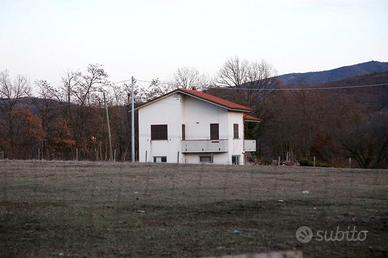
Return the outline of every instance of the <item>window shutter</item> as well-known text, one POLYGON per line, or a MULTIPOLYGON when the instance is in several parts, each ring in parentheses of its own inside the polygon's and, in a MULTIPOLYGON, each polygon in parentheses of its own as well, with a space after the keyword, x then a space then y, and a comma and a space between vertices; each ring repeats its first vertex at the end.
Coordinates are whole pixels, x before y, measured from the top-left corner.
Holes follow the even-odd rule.
POLYGON ((232 138, 237 139, 239 138, 239 125, 237 124, 233 124, 233 133, 234 137, 232 138))
POLYGON ((219 140, 219 124, 210 124, 210 140, 219 140))
POLYGON ((167 126, 168 125, 151 125, 151 140, 166 140, 168 139, 167 126))
POLYGON ((186 140, 185 133, 185 124, 182 124, 182 140, 186 140))

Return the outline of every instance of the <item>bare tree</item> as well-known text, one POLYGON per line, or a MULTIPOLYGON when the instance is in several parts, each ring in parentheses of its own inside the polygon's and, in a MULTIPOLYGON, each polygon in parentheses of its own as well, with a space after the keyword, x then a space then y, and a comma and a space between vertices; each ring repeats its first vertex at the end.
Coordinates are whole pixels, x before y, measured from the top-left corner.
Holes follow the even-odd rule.
POLYGON ((190 67, 182 67, 177 69, 178 70, 174 73, 172 85, 176 88, 189 88, 193 87, 201 89, 209 87, 210 81, 205 74, 200 74, 200 73, 196 68, 190 67))
POLYGON ((244 90, 245 99, 248 105, 254 107, 255 103, 263 101, 265 97, 272 93, 272 88, 276 88, 280 82, 275 78, 276 72, 272 66, 264 61, 260 62, 254 62, 250 63, 247 67, 247 75, 246 82, 241 86, 244 90))
POLYGON ((52 128, 58 118, 58 112, 59 102, 61 99, 59 91, 53 87, 50 83, 45 80, 39 80, 34 83, 38 89, 38 98, 33 98, 34 104, 38 112, 37 114, 40 119, 42 127, 45 133, 44 138, 42 142, 41 153, 41 157, 45 158, 49 157, 48 145, 52 142, 52 128))
POLYGON ((30 95, 31 89, 29 85, 26 77, 21 75, 17 75, 15 79, 12 81, 9 75, 8 71, 2 71, 0 74, 0 97, 10 100, 16 101, 23 97, 30 95))
POLYGON ((248 82, 249 74, 249 63, 245 60, 241 61, 239 57, 232 57, 227 60, 224 64, 222 68, 220 69, 218 77, 217 82, 220 86, 227 86, 231 87, 240 86, 245 83, 248 82))
POLYGON ((29 85, 26 77, 18 74, 14 80, 11 79, 8 71, 2 71, 0 74, 0 96, 3 100, 0 106, 0 110, 5 114, 5 120, 3 123, 0 119, 0 125, 5 129, 8 140, 10 147, 11 152, 9 156, 12 157, 15 140, 14 129, 14 115, 16 107, 21 98, 25 97, 30 95, 31 89, 29 85))
POLYGON ((347 154, 359 163, 361 168, 384 168, 384 164, 386 166, 388 159, 388 112, 381 112, 374 114, 355 114, 346 125, 342 133, 339 137, 339 141, 347 154))
POLYGON ((81 73, 79 72, 69 71, 62 77, 63 87, 60 89, 61 99, 67 103, 68 110, 70 110, 71 102, 71 98, 74 91, 75 87, 78 83, 80 76, 81 78, 81 73))
POLYGON ((81 107, 90 104, 90 100, 92 96, 92 94, 99 91, 100 86, 107 83, 107 78, 108 76, 102 67, 102 65, 96 64, 90 64, 87 69, 87 74, 78 74, 80 75, 74 74, 77 76, 73 79, 77 81, 74 85, 73 93, 77 100, 77 102, 81 107))
POLYGON ((107 79, 108 76, 100 64, 90 64, 87 69, 86 73, 76 72, 69 72, 62 78, 63 82, 63 86, 61 90, 62 98, 66 101, 68 108, 68 123, 72 125, 73 137, 76 142, 76 146, 86 152, 86 150, 90 134, 90 133, 85 126, 92 113, 93 116, 99 116, 95 113, 91 112, 91 110, 86 107, 94 103, 101 104, 101 96, 99 96, 103 85, 108 84, 107 79), (72 112, 74 108, 77 112, 72 112))
POLYGON ((148 100, 158 97, 167 93, 175 88, 175 87, 173 84, 169 83, 164 83, 162 82, 157 78, 151 81, 145 92, 145 99, 148 100))
POLYGON ((271 93, 270 89, 277 86, 278 82, 276 78, 275 79, 276 72, 272 66, 264 61, 258 62, 249 62, 246 60, 242 60, 238 57, 234 57, 228 59, 220 70, 217 79, 217 85, 236 88, 236 94, 241 96, 248 105, 257 109, 257 103, 262 101, 265 97, 271 93))

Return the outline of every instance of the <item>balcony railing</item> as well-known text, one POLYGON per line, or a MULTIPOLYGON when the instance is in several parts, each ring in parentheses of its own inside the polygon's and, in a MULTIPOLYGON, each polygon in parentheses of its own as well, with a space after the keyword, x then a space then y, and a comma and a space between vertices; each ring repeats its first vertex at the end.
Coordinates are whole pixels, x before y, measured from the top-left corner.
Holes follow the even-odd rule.
POLYGON ((220 153, 229 151, 228 150, 228 140, 226 139, 222 139, 218 140, 183 140, 182 143, 182 153, 201 153, 212 152, 216 152, 220 153))
POLYGON ((256 140, 244 140, 244 151, 247 152, 255 152, 256 150, 256 140))

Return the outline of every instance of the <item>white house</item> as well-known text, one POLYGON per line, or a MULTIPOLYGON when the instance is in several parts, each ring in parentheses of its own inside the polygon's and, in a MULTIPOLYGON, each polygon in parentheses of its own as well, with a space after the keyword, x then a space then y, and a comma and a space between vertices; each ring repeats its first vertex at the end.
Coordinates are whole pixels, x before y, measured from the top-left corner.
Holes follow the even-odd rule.
POLYGON ((249 114, 250 108, 200 91, 185 89, 177 89, 146 103, 138 108, 139 124, 139 162, 195 163, 236 164, 245 164, 245 153, 256 151, 256 140, 244 140, 244 122, 258 122, 257 118, 249 114))

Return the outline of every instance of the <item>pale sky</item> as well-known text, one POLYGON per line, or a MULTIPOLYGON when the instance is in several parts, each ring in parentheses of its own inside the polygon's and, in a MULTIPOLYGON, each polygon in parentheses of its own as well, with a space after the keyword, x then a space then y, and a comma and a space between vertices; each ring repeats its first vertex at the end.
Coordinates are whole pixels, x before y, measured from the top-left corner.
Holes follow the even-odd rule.
POLYGON ((8 69, 11 74, 25 74, 32 80, 45 79, 53 83, 59 82, 62 74, 68 70, 84 70, 89 63, 102 63, 112 82, 128 79, 132 75, 139 79, 148 80, 157 77, 163 80, 168 80, 178 67, 190 66, 210 75, 215 74, 228 57, 237 56, 253 61, 263 59, 272 64, 279 74, 321 70, 373 60, 388 61, 388 0, 234 0, 147 0, 129 1, 56 0, 0 0, 0 70, 8 69))

